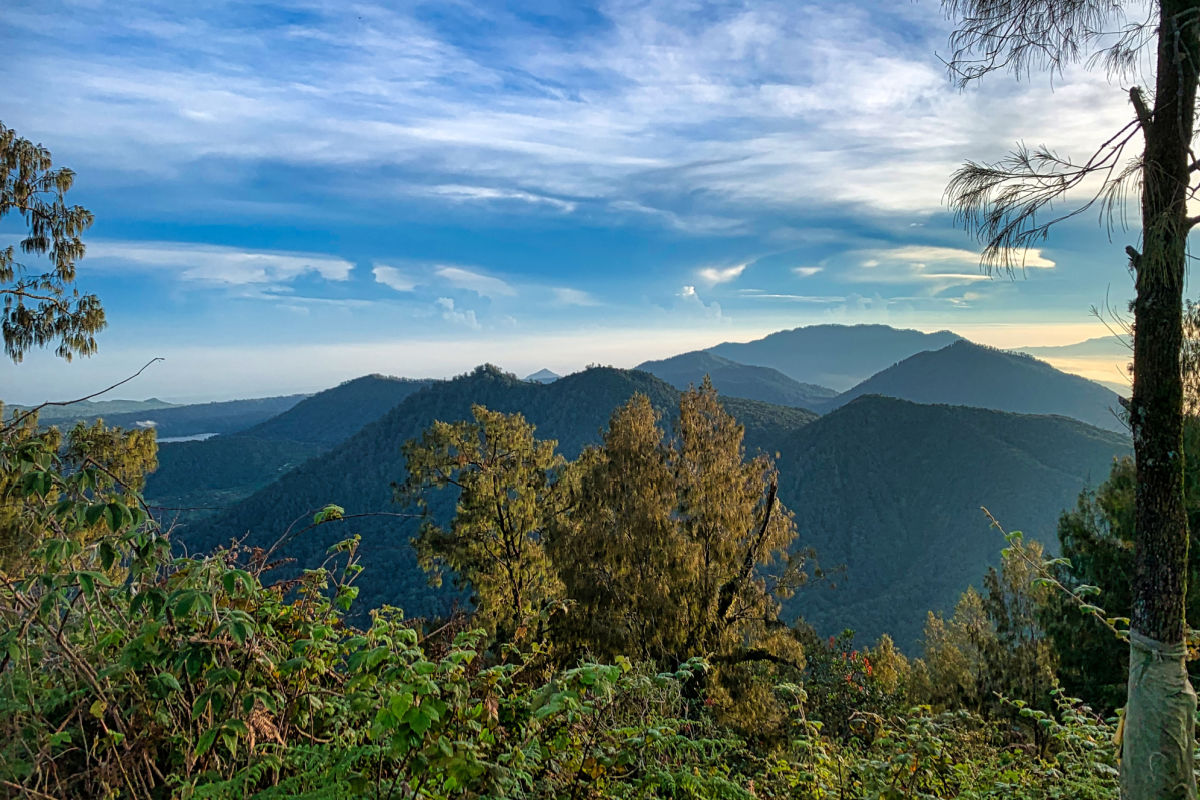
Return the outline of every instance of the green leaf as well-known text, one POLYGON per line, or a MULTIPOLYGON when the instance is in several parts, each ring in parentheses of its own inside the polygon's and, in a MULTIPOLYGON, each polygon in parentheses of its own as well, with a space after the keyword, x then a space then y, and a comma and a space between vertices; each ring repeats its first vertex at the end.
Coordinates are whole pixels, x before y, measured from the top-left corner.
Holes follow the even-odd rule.
POLYGON ((342 519, 345 512, 344 508, 333 504, 329 504, 314 515, 314 525, 319 525, 331 521, 342 519))
POLYGON ((109 541, 105 540, 100 542, 99 547, 99 552, 101 567, 106 571, 111 569, 116 559, 116 550, 109 541))
POLYGON ((411 693, 396 694, 392 696, 389 702, 389 710, 398 718, 402 718, 412 705, 413 697, 411 693))
POLYGON ((168 690, 176 692, 182 691, 182 687, 176 677, 172 673, 164 672, 158 675, 155 680, 164 690, 168 690))
POLYGON ((189 590, 181 593, 172 611, 176 617, 185 617, 189 614, 196 603, 198 598, 198 593, 194 591, 189 590))
POLYGON ((211 747, 215 741, 218 731, 216 728, 210 728, 200 736, 193 754, 197 759, 203 756, 211 747))

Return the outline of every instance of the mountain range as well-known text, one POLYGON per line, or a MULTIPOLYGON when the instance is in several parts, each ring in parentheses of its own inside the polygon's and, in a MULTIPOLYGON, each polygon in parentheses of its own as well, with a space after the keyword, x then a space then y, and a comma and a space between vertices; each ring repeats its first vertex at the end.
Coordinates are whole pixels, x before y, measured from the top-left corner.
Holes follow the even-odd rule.
POLYGON ((226 433, 243 430, 283 413, 305 399, 308 395, 293 395, 182 405, 168 404, 158 400, 136 401, 121 400, 73 404, 63 407, 47 406, 38 412, 39 421, 65 428, 79 422, 91 423, 100 418, 108 425, 129 429, 153 427, 160 438, 226 433))
POLYGON ((799 382, 829 387, 837 391, 845 391, 880 371, 919 352, 939 349, 961 339, 949 330, 930 333, 892 328, 885 325, 829 325, 810 326, 772 333, 760 339, 744 343, 726 342, 707 349, 710 352, 741 364, 770 367, 799 382))
POLYGON ((1074 418, 1117 433, 1128 430, 1121 416, 1118 395, 1095 382, 1062 372, 1031 356, 996 349, 961 340, 941 349, 918 353, 880 372, 846 392, 818 406, 819 411, 833 410, 861 396, 873 394, 905 399, 920 403, 942 403, 1033 414, 1057 414, 1074 418))
POLYGON ((390 410, 412 393, 430 384, 426 381, 371 375, 352 380, 304 399, 287 410, 241 431, 198 441, 165 443, 159 445, 159 468, 148 477, 144 494, 156 506, 174 509, 209 510, 234 503, 311 458, 336 445, 390 410))
POLYGON ((836 396, 836 392, 825 387, 796 381, 774 368, 742 364, 707 351, 693 351, 662 360, 644 362, 635 368, 651 373, 682 391, 693 385, 699 385, 705 376, 709 376, 715 388, 723 395, 748 398, 778 405, 815 409, 836 396))
MULTIPOLYGON (((800 534, 796 546, 816 547, 823 567, 846 567, 801 592, 787 604, 788 615, 805 617, 824 633, 851 627, 870 637, 887 630, 907 649, 915 647, 927 609, 946 610, 969 583, 979 581, 988 565, 996 562, 1004 539, 988 532, 981 505, 1045 542, 1053 543, 1053 522, 1083 488, 1105 477, 1113 457, 1129 452, 1126 438, 1064 417, 1021 415, 944 405, 926 405, 868 395, 820 418, 806 410, 729 397, 725 407, 745 425, 747 450, 778 453, 781 501, 795 512, 800 534)), ((520 412, 536 426, 539 437, 556 439, 568 459, 598 438, 613 409, 637 391, 647 395, 668 426, 679 396, 674 388, 646 372, 593 368, 546 385, 526 382, 489 366, 470 374, 421 389, 341 444, 295 467, 222 512, 190 522, 172 535, 186 549, 206 549, 248 534, 247 543, 266 547, 291 530, 293 538, 280 551, 305 567, 320 563, 329 544, 355 531, 364 537, 360 552, 367 569, 360 581, 364 608, 387 602, 415 615, 441 614, 463 597, 445 588, 428 588, 408 542, 416 523, 392 502, 391 484, 405 478, 400 446, 436 420, 466 418, 473 402, 506 412, 520 412), (346 508, 347 521, 305 531, 311 513, 330 502, 346 508)), ((446 517, 453 512, 453 497, 434 495, 432 512, 446 517)))
MULTIPOLYGON (((986 505, 1001 521, 1053 546, 1055 520, 1081 490, 1106 478, 1112 459, 1130 452, 1128 438, 1115 415, 1116 395, 1093 383, 1058 371, 1034 358, 972 344, 947 332, 929 334, 872 326, 816 326, 644 363, 638 371, 596 367, 560 378, 545 370, 523 380, 488 365, 452 380, 429 381, 367 375, 313 395, 175 407, 153 399, 142 405, 84 407, 111 422, 154 423, 163 436, 219 432, 209 440, 160 444, 158 471, 148 477, 146 496, 174 526, 171 535, 182 550, 205 550, 237 538, 265 547, 286 533, 282 554, 296 561, 289 569, 319 565, 330 543, 354 532, 363 534, 360 608, 393 603, 413 615, 441 614, 464 597, 448 588, 430 589, 408 543, 417 523, 407 509, 392 503, 392 483, 405 478, 401 446, 435 421, 468 418, 473 403, 524 415, 570 459, 599 438, 613 410, 637 391, 648 396, 669 431, 681 389, 710 375, 727 410, 744 425, 747 449, 775 455, 780 471, 779 499, 796 514, 799 547, 815 547, 827 577, 800 591, 785 607, 787 617, 803 616, 825 634, 852 627, 867 639, 887 630, 906 650, 916 648, 927 609, 948 610, 962 590, 996 562, 1003 540, 979 509, 986 505), (345 507, 347 520, 307 530, 312 513, 329 502, 345 507), (764 363, 741 363, 725 353, 737 350, 764 363), (832 376, 841 394, 812 380, 832 376), (856 375, 876 365, 880 368, 859 380, 856 375)), ((445 518, 453 513, 454 497, 433 496, 430 509, 445 518)))
POLYGON ((987 566, 997 564, 1005 541, 981 510, 985 506, 1004 526, 1020 530, 1056 550, 1055 525, 1064 508, 1073 507, 1079 491, 1107 478, 1114 457, 1130 454, 1129 438, 1064 417, 1023 415, 957 406, 921 404, 869 394, 797 430, 779 443, 780 498, 794 511, 802 542, 815 548, 823 567, 845 566, 844 573, 800 591, 785 606, 790 613, 801 614, 826 634, 853 627, 867 642, 886 631, 904 648, 911 650, 921 636, 926 610, 949 610, 969 583, 978 587, 987 566))

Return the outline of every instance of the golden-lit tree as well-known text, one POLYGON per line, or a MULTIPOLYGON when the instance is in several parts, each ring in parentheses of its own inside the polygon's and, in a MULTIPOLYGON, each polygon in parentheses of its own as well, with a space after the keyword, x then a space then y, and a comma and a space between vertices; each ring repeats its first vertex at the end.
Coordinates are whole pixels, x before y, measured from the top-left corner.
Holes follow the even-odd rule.
POLYGON ((409 474, 402 491, 422 504, 421 493, 428 489, 451 489, 457 492, 456 514, 446 527, 427 518, 414 541, 421 565, 430 572, 432 582, 440 584, 444 570, 452 571, 456 584, 470 587, 479 618, 500 641, 513 641, 561 594, 561 586, 543 546, 547 528, 560 511, 555 484, 565 461, 555 453, 556 442, 536 440, 533 427, 519 414, 506 415, 475 404, 472 421, 437 422, 418 440, 409 441, 404 449, 409 474))

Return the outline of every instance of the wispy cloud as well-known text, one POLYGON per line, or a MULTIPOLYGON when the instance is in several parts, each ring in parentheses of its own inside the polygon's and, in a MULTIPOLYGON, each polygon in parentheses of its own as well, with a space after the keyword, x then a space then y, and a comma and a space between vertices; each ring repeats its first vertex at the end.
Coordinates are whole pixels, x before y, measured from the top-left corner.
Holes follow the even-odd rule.
POLYGON ((448 297, 439 297, 436 301, 436 306, 440 309, 442 318, 449 322, 466 326, 473 329, 477 329, 481 327, 473 310, 456 308, 455 301, 448 297))
POLYGON ((436 276, 451 287, 473 291, 485 297, 512 297, 517 295, 517 290, 511 285, 502 279, 457 266, 444 265, 435 267, 433 271, 436 276))
POLYGON ((743 298, 761 300, 775 300, 823 305, 843 303, 848 300, 845 296, 822 296, 772 292, 759 289, 746 289, 738 292, 743 298))
MULTIPOLYGON (((858 250, 847 254, 850 267, 842 276, 853 283, 912 284, 928 294, 936 294, 950 287, 989 281, 991 277, 980 269, 979 253, 965 249, 925 245, 904 245, 895 247, 858 250)), ((1031 269, 1053 269, 1056 263, 1043 255, 1040 249, 1030 249, 1026 255, 1026 266, 1031 269)))
POLYGON ((792 272, 799 277, 811 277, 823 271, 824 268, 820 266, 802 266, 792 268, 792 272))
POLYGON ((572 288, 556 287, 551 290, 555 299, 555 302, 562 305, 586 307, 597 306, 601 304, 595 297, 584 291, 572 288))
POLYGON ((514 201, 529 204, 544 204, 555 208, 565 213, 575 211, 576 203, 556 198, 525 191, 510 189, 501 189, 489 187, 447 184, 428 187, 426 190, 429 194, 460 202, 514 201))
POLYGON ((693 285, 684 285, 675 296, 678 308, 694 313, 699 312, 706 318, 728 322, 728 318, 723 314, 721 306, 717 301, 704 302, 693 285))
MULTIPOLYGON (((694 14, 661 0, 636 5, 619 0, 597 8, 593 27, 568 36, 502 7, 466 2, 455 7, 490 32, 485 47, 470 40, 465 27, 390 4, 363 2, 349 16, 338 3, 306 2, 303 21, 270 24, 267 10, 252 21, 230 4, 214 3, 201 13, 180 18, 168 7, 133 0, 120 18, 83 4, 57 16, 14 12, 5 20, 22 48, 23 80, 10 87, 26 125, 96 163, 139 172, 178 173, 213 157, 349 170, 356 176, 366 167, 398 169, 423 191, 461 202, 516 202, 557 214, 578 211, 580 197, 622 216, 634 212, 673 229, 699 233, 744 230, 751 209, 853 205, 868 213, 937 211, 947 176, 962 158, 965 142, 982 157, 1003 153, 1016 139, 1031 136, 1073 152, 1094 143, 1095 134, 1127 121, 1127 102, 1101 77, 1072 72, 1056 89, 995 79, 986 93, 957 93, 933 54, 944 42, 945 25, 936 7, 887 8, 865 3, 715 3, 694 14), (126 46, 131 36, 143 43, 135 52, 126 46)), ((350 191, 373 190, 359 179, 350 191)))
POLYGON ((285 283, 305 275, 314 275, 329 281, 346 281, 349 277, 354 264, 339 257, 282 251, 244 250, 239 248, 171 242, 128 242, 99 240, 88 244, 88 264, 103 270, 150 270, 167 272, 182 280, 224 286, 235 286, 285 283))
POLYGON ((399 268, 382 264, 376 264, 373 269, 373 274, 377 282, 400 292, 411 292, 418 284, 416 278, 399 268))
POLYGON ((697 276, 708 285, 712 286, 733 281, 742 275, 749 264, 744 263, 739 265, 723 268, 711 267, 703 268, 697 271, 697 276))

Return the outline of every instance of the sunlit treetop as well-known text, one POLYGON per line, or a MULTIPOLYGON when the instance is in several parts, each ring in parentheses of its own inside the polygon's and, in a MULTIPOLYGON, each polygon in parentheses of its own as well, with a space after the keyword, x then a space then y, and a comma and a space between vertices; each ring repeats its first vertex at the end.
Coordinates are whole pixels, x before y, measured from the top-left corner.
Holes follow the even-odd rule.
POLYGON ((24 220, 28 233, 19 243, 0 249, 0 295, 4 296, 1 329, 6 356, 19 363, 30 349, 53 346, 57 355, 68 360, 77 355, 92 355, 97 349, 94 335, 105 327, 105 314, 96 295, 81 294, 75 286, 76 263, 86 252, 80 236, 93 222, 93 214, 83 207, 68 205, 65 196, 75 180, 72 170, 53 167, 50 151, 21 137, 0 122, 0 221, 13 212, 24 220), (18 261, 18 253, 43 258, 47 263, 35 266, 18 261))

